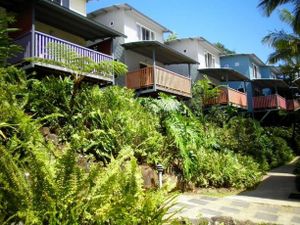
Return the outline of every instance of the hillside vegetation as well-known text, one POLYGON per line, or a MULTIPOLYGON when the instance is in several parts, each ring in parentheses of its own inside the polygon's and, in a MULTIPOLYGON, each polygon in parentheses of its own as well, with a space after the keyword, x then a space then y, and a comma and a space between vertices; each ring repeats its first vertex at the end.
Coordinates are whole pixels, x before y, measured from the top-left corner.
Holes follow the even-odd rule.
POLYGON ((176 174, 182 187, 191 182, 198 187, 221 187, 242 189, 252 187, 257 184, 265 171, 283 164, 291 159, 293 154, 285 139, 279 136, 283 131, 290 139, 291 131, 280 128, 263 128, 257 121, 237 115, 229 110, 212 109, 210 113, 203 114, 200 110, 192 110, 186 105, 169 96, 162 94, 159 99, 145 98, 135 98, 132 90, 115 86, 100 89, 97 85, 82 84, 74 96, 74 81, 68 77, 57 77, 45 75, 43 79, 36 79, 13 67, 8 67, 0 70, 0 188, 0 224, 22 221, 27 224, 163 224, 168 209, 167 200, 173 197, 164 190, 144 190, 143 183, 138 165, 147 164, 153 167, 158 163, 162 163, 168 173, 176 174))

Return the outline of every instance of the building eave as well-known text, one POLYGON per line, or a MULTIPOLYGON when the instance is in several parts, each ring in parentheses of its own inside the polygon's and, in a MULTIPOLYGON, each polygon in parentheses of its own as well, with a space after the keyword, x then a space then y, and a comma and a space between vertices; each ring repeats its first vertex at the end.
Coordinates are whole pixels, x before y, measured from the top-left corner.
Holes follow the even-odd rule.
POLYGON ((126 3, 122 4, 113 5, 90 12, 87 16, 90 18, 96 17, 98 15, 111 11, 120 9, 131 10, 139 15, 145 19, 149 21, 157 26, 161 29, 166 33, 172 33, 172 31, 159 23, 153 19, 136 9, 130 5, 126 3))

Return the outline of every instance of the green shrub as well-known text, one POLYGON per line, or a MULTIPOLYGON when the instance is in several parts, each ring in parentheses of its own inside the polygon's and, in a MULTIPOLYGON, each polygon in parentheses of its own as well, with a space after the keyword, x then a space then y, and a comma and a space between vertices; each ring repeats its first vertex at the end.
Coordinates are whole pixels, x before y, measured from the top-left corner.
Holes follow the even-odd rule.
POLYGON ((194 163, 194 169, 193 173, 192 180, 198 187, 215 187, 236 188, 240 189, 252 187, 256 185, 260 181, 262 173, 260 172, 259 165, 253 161, 251 157, 242 156, 238 154, 235 154, 229 151, 227 152, 222 152, 208 151, 203 149, 199 149, 196 155, 197 160, 194 163))
MULTIPOLYGON (((109 87, 102 90, 95 86, 82 89, 76 98, 72 133, 70 134, 72 146, 76 149, 80 149, 86 153, 91 153, 99 158, 105 159, 111 155, 116 156, 123 146, 132 146, 135 150, 135 155, 138 159, 140 163, 146 162, 153 163, 160 161, 160 154, 163 149, 163 136, 158 132, 159 124, 158 118, 149 112, 138 103, 134 98, 134 93, 128 89, 117 87, 109 87)), ((67 134, 70 130, 67 126, 66 130, 67 134)))
POLYGON ((69 149, 56 159, 47 157, 49 153, 40 149, 31 148, 26 164, 21 161, 16 161, 12 154, 2 146, 0 146, 0 167, 1 171, 0 178, 0 201, 1 205, 0 210, 0 220, 1 224, 22 222, 25 224, 78 224, 162 224, 165 220, 170 204, 167 204, 169 198, 165 191, 145 192, 142 188, 142 182, 140 173, 137 166, 137 163, 130 149, 122 151, 119 158, 113 161, 105 168, 100 167, 99 164, 90 163, 89 168, 78 166, 78 157, 73 150, 69 149))
POLYGON ((238 153, 242 155, 251 156, 256 162, 260 164, 260 168, 265 171, 278 166, 282 165, 287 162, 291 160, 293 156, 292 150, 287 144, 286 140, 281 137, 288 138, 290 135, 289 131, 285 131, 279 128, 265 129, 256 121, 250 118, 234 117, 229 121, 223 129, 219 129, 219 141, 220 149, 226 149, 238 153), (282 135, 282 137, 275 135, 282 135))
POLYGON ((229 152, 220 152, 217 137, 216 127, 208 123, 203 124, 187 109, 183 110, 184 108, 177 102, 164 96, 160 99, 154 100, 150 100, 146 103, 144 99, 143 103, 146 107, 160 115, 162 128, 167 138, 168 148, 164 153, 164 163, 170 170, 174 170, 182 176, 184 182, 193 181, 198 187, 224 187, 245 188, 254 186, 261 179, 261 173, 258 164, 253 161, 250 157, 243 156, 229 152))

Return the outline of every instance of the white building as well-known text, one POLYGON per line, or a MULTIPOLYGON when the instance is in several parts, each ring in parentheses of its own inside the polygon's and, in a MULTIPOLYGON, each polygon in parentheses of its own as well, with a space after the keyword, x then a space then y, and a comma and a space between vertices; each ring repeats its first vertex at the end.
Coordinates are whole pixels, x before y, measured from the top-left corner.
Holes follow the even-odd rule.
MULTIPOLYGON (((208 41, 202 37, 197 37, 193 38, 186 38, 173 40, 166 43, 167 45, 176 50, 190 57, 198 62, 198 64, 193 66, 191 69, 192 80, 195 81, 202 77, 198 70, 200 69, 213 68, 220 68, 220 59, 221 51, 208 41)), ((185 65, 171 65, 167 68, 173 71, 181 73, 186 73, 188 69, 185 65)))
POLYGON ((193 64, 198 62, 184 54, 179 52, 164 44, 163 34, 170 31, 170 30, 127 4, 121 4, 100 9, 90 13, 88 17, 118 31, 126 36, 114 39, 113 50, 115 58, 125 63, 128 67, 129 72, 123 80, 119 78, 118 83, 137 90, 139 94, 153 94, 161 91, 185 97, 191 97, 191 80, 188 71, 180 75, 165 69, 166 65, 173 64, 193 64))

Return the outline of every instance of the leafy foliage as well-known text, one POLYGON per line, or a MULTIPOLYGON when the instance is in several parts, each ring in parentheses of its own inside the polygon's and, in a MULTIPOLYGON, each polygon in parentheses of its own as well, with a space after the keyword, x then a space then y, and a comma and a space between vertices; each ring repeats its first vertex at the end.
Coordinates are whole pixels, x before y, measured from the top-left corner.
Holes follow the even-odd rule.
POLYGON ((216 48, 217 47, 224 55, 236 54, 236 52, 225 47, 222 43, 218 42, 214 44, 216 48))
POLYGON ((154 193, 152 192, 143 192, 142 185, 142 181, 138 169, 136 161, 128 148, 124 150, 118 159, 112 161, 105 169, 96 164, 90 164, 88 171, 78 165, 78 156, 70 149, 65 151, 62 156, 49 162, 48 152, 39 150, 32 149, 28 157, 29 163, 16 162, 14 158, 7 149, 0 146, 1 163, 0 164, 1 170, 0 183, 2 187, 0 191, 1 211, 1 223, 22 222, 26 224, 40 224, 44 223, 57 224, 160 224, 164 222, 163 216, 167 213, 168 206, 162 207, 167 200, 163 191, 154 193))
POLYGON ((7 16, 6 13, 0 10, 0 66, 5 66, 7 63, 7 59, 11 58, 12 57, 18 52, 22 49, 20 47, 14 43, 13 42, 9 37, 8 34, 14 32, 18 29, 7 27, 14 22, 14 18, 10 16, 7 16))
POLYGON ((287 144, 286 140, 283 139, 283 137, 277 136, 275 131, 280 129, 278 128, 273 131, 264 129, 258 122, 253 120, 249 118, 244 118, 236 117, 231 119, 227 125, 226 124, 226 129, 222 130, 220 136, 220 144, 221 148, 228 149, 241 154, 251 156, 255 161, 259 163, 262 170, 266 170, 282 165, 287 162, 291 160, 293 156, 293 151, 287 144))
POLYGON ((218 87, 213 86, 211 81, 209 80, 207 76, 204 76, 204 78, 200 80, 193 84, 192 89, 193 98, 192 98, 187 104, 191 109, 197 116, 201 116, 203 113, 203 109, 208 101, 215 98, 219 95, 220 91, 218 87))
POLYGON ((285 4, 290 3, 293 5, 293 17, 295 18, 292 23, 294 31, 297 33, 300 33, 300 5, 299 1, 289 0, 260 0, 258 7, 262 8, 264 12, 267 16, 270 16, 274 10, 280 6, 285 4))
MULTIPOLYGON (((300 64, 299 52, 300 46, 300 40, 299 33, 287 33, 283 30, 279 31, 275 31, 271 32, 263 38, 262 42, 268 45, 274 49, 274 52, 269 55, 268 61, 273 64, 280 62, 284 63, 280 66, 283 73, 287 75, 286 79, 290 82, 294 80, 299 72, 300 64)), ((282 10, 280 13, 280 19, 289 25, 295 21, 295 17, 287 10, 282 10)))
MULTIPOLYGON (((25 224, 162 224, 170 219, 167 213, 172 197, 168 197, 165 190, 157 191, 144 191, 140 172, 132 149, 124 144, 117 157, 110 157, 110 163, 104 167, 98 161, 90 160, 87 155, 78 154, 73 146, 66 141, 60 146, 53 145, 51 141, 46 141, 39 130, 41 126, 40 122, 46 122, 57 110, 47 110, 55 105, 63 103, 57 101, 47 105, 42 109, 36 108, 36 115, 32 117, 23 111, 28 99, 28 94, 33 90, 27 88, 28 84, 23 76, 23 72, 14 68, 1 69, 0 84, 1 95, 0 136, 0 224, 7 224, 23 222, 25 224), (45 115, 48 111, 46 118, 40 116, 45 115)), ((65 80, 57 79, 59 85, 55 86, 53 80, 46 78, 44 88, 57 87, 62 90, 70 85, 65 80)), ((37 96, 29 97, 33 101, 38 101, 37 96)), ((60 112, 64 112, 66 108, 61 106, 60 112)), ((30 106, 42 106, 38 103, 30 106)), ((53 95, 50 99, 58 97, 53 95)))
POLYGON ((142 101, 144 106, 155 112, 161 118, 162 129, 167 137, 168 149, 163 153, 164 163, 169 169, 179 175, 184 183, 191 181, 200 187, 231 187, 242 188, 254 186, 259 180, 261 175, 257 164, 249 157, 237 156, 229 152, 223 152, 215 151, 219 149, 216 128, 208 124, 203 124, 186 108, 178 102, 177 102, 164 96, 159 99, 146 101, 146 98, 142 101), (166 105, 171 106, 173 107, 166 107, 166 105), (239 173, 236 172, 238 168, 239 173))
POLYGON ((121 62, 115 61, 102 61, 98 63, 94 61, 89 57, 84 57, 79 54, 73 50, 68 45, 55 43, 51 42, 47 44, 47 54, 54 59, 33 58, 29 58, 25 60, 32 62, 37 62, 54 65, 69 69, 72 74, 75 80, 82 78, 83 73, 89 73, 99 75, 106 77, 110 77, 114 74, 118 76, 118 75, 122 75, 126 74, 127 70, 127 66, 121 62))

